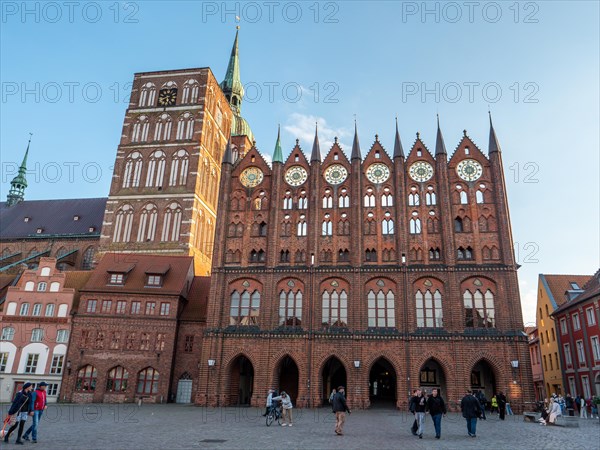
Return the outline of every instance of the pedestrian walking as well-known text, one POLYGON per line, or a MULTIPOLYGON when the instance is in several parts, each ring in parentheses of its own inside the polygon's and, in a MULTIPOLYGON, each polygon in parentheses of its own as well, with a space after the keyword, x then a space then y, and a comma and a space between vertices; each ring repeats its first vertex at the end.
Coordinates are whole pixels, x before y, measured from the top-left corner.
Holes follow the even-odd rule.
POLYGON ((498 412, 498 403, 496 394, 494 394, 491 400, 491 408, 490 413, 498 412))
POLYGON ((479 401, 475 397, 470 389, 466 394, 461 401, 461 409, 463 417, 466 418, 468 435, 471 437, 476 437, 476 432, 477 420, 481 413, 481 409, 479 401))
POLYGON ((335 395, 332 401, 332 408, 336 415, 336 421, 335 430, 334 430, 337 435, 343 435, 343 429, 345 421, 346 415, 346 411, 349 415, 351 412, 347 405, 347 402, 345 396, 345 389, 343 386, 339 386, 335 395))
POLYGON ((411 427, 411 433, 416 436, 417 435, 418 425, 415 412, 416 412, 416 403, 418 399, 419 395, 418 396, 419 390, 420 389, 413 389, 413 394, 409 401, 409 410, 415 417, 414 421, 411 427))
POLYGON ((427 400, 426 395, 426 391, 420 389, 416 400, 415 409, 415 414, 417 422, 418 429, 417 430, 417 434, 421 440, 422 439, 424 430, 424 426, 426 410, 426 404, 427 400))
POLYGON ((481 409, 481 418, 486 421, 486 416, 485 411, 487 403, 487 399, 484 392, 481 390, 479 390, 476 396, 480 403, 481 409))
POLYGON ((587 412, 586 401, 584 396, 582 395, 580 395, 580 408, 581 406, 580 418, 588 418, 587 412))
POLYGON ((273 396, 272 401, 282 401, 282 422, 281 426, 286 426, 293 427, 292 418, 292 411, 293 405, 291 400, 288 394, 284 391, 282 391, 280 396, 274 397, 273 396))
POLYGON ((505 420, 506 408, 507 399, 506 398, 502 391, 500 391, 496 397, 497 398, 499 413, 499 417, 501 420, 505 420))
POLYGON ((31 433, 32 442, 37 444, 38 428, 42 416, 47 407, 47 396, 46 389, 49 384, 43 381, 37 384, 36 390, 31 393, 30 406, 33 412, 33 423, 25 432, 23 436, 23 440, 29 441, 29 437, 31 433))
POLYGON ((447 411, 445 403, 443 399, 439 394, 438 389, 434 388, 426 403, 427 410, 431 415, 435 430, 435 438, 440 440, 441 436, 441 424, 442 416, 445 416, 447 411))
POLYGON ((568 413, 569 416, 574 416, 574 400, 571 395, 570 393, 567 393, 565 400, 565 403, 568 413))
POLYGON ((21 439, 25 423, 26 423, 28 415, 32 415, 31 409, 30 394, 33 388, 33 384, 28 382, 23 385, 22 390, 18 392, 14 399, 8 412, 8 416, 16 415, 16 421, 8 431, 4 438, 5 443, 9 443, 9 438, 13 431, 18 428, 16 444, 23 445, 23 441, 21 439))
POLYGON ((581 407, 581 399, 580 395, 576 395, 578 396, 574 399, 575 405, 577 409, 577 415, 580 415, 581 407))

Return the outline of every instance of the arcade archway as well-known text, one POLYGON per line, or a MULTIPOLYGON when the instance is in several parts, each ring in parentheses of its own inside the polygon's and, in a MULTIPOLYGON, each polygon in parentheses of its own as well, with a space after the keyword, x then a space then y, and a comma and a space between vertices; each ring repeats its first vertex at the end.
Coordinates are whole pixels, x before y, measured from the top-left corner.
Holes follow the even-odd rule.
POLYGON ((470 385, 472 390, 476 390, 483 391, 487 399, 491 399, 497 391, 496 379, 496 375, 493 369, 488 362, 482 360, 476 363, 471 372, 471 376, 470 385))
POLYGON ((437 388, 441 397, 447 397, 447 389, 445 372, 440 364, 435 359, 431 358, 425 362, 421 368, 419 374, 419 386, 425 388, 429 394, 433 388, 437 388))
POLYGON ((290 397, 293 403, 296 404, 298 396, 299 378, 299 370, 294 360, 288 355, 281 360, 277 368, 278 390, 279 394, 284 390, 290 397))
POLYGON ((231 405, 250 405, 252 395, 253 391, 254 371, 253 365, 247 357, 243 355, 239 355, 231 364, 230 372, 229 403, 231 405))
POLYGON ((329 397, 333 389, 337 389, 337 387, 342 386, 346 387, 346 392, 348 391, 347 386, 347 376, 345 368, 339 359, 333 356, 327 360, 323 366, 321 373, 322 379, 322 398, 323 404, 328 404, 329 397))
POLYGON ((377 360, 371 367, 369 378, 369 393, 370 401, 372 406, 391 406, 395 407, 396 403, 396 389, 397 379, 395 370, 392 364, 386 359, 382 357, 377 360))

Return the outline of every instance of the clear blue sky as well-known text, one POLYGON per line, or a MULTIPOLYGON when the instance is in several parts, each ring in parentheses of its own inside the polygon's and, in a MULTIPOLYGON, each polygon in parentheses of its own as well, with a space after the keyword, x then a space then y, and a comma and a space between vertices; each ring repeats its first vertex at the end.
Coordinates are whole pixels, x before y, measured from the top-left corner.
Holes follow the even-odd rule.
POLYGON ((408 2, 305 2, 245 3, 154 1, 110 3, 31 2, 24 11, 22 2, 2 2, 1 43, 1 196, 5 199, 14 164, 20 162, 29 132, 33 132, 26 199, 107 196, 131 80, 135 72, 210 66, 218 79, 223 78, 235 31, 236 15, 240 16, 241 73, 248 95, 242 110, 254 132, 261 151, 271 154, 279 122, 285 151, 289 151, 297 137, 305 149, 310 149, 315 120, 320 123, 321 149, 327 148, 336 134, 348 148, 355 113, 364 152, 378 133, 384 146, 391 150, 396 115, 405 148, 412 146, 417 130, 431 149, 435 143, 435 115, 439 112, 447 146, 452 151, 465 130, 487 152, 488 132, 487 110, 490 106, 503 152, 514 236, 522 267, 519 271, 525 323, 534 322, 537 273, 593 274, 599 267, 599 2, 480 2, 471 10, 463 3, 436 3, 408 2))

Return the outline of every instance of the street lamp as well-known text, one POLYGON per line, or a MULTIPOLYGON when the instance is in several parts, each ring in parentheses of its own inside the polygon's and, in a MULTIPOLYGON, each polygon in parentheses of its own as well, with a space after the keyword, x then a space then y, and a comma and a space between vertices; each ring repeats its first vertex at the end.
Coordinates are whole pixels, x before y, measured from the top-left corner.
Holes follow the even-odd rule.
POLYGON ((359 367, 360 369, 360 360, 355 360, 354 363, 354 367, 358 369, 359 367))
POLYGON ((513 360, 512 359, 511 364, 513 375, 513 381, 515 384, 517 383, 516 378, 516 373, 519 366, 519 361, 517 360, 513 360))
POLYGON ((212 359, 208 359, 208 366, 210 367, 214 367, 216 363, 216 360, 212 359))

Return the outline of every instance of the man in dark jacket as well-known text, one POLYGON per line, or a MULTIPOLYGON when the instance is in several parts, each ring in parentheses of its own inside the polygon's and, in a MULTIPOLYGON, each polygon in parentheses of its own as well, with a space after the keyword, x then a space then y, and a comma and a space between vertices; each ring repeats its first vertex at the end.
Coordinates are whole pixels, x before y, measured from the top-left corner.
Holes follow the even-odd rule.
POLYGON ((30 394, 33 388, 33 384, 28 382, 23 385, 22 390, 18 392, 14 399, 8 412, 8 416, 16 415, 16 422, 8 431, 4 438, 4 442, 8 444, 11 433, 18 427, 18 432, 16 444, 23 445, 23 443, 21 439, 23 431, 28 415, 32 415, 31 409, 30 394))
POLYGON ((440 439, 441 435, 441 423, 442 415, 446 415, 446 408, 445 403, 443 399, 439 394, 438 389, 434 388, 431 395, 427 400, 426 406, 432 418, 434 425, 436 435, 435 436, 436 439, 440 439))
POLYGON ((463 417, 467 420, 467 425, 468 435, 472 437, 476 437, 476 432, 477 418, 480 416, 481 410, 480 404, 478 400, 472 393, 472 391, 468 390, 466 395, 462 398, 461 403, 461 409, 463 417))
POLYGON ((507 399, 505 395, 504 395, 502 391, 500 391, 497 395, 496 397, 498 402, 499 413, 499 417, 501 420, 505 420, 506 409, 507 399))
POLYGON ((333 398, 332 403, 332 408, 336 415, 336 420, 335 433, 338 435, 343 435, 343 428, 345 421, 345 416, 347 411, 350 415, 350 411, 347 405, 345 397, 345 388, 342 386, 338 386, 337 392, 333 398))
POLYGON ((412 434, 416 436, 417 435, 418 425, 415 413, 416 411, 416 406, 420 393, 421 392, 417 389, 413 389, 413 396, 410 398, 409 403, 409 410, 415 417, 411 430, 412 434))

